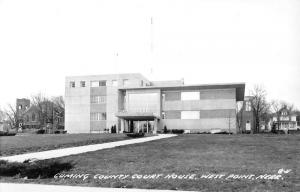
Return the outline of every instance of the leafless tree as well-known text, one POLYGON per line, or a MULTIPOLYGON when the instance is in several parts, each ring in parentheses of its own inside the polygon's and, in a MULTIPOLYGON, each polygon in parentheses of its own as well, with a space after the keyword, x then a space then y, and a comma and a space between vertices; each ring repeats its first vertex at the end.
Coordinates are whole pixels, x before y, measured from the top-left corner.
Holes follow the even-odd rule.
POLYGON ((236 117, 238 132, 240 133, 242 128, 243 116, 243 102, 238 102, 236 106, 236 112, 237 110, 236 117))
POLYGON ((10 104, 9 104, 6 110, 5 111, 6 115, 8 118, 11 129, 16 128, 18 129, 19 126, 18 115, 15 107, 10 104))
POLYGON ((64 99, 62 96, 56 96, 58 97, 54 97, 50 100, 53 102, 53 122, 54 120, 53 125, 56 121, 57 124, 57 128, 58 127, 59 121, 60 119, 64 119, 65 108, 65 104, 64 99))
POLYGON ((269 105, 267 101, 266 100, 266 95, 267 95, 266 91, 263 87, 259 85, 255 85, 253 89, 253 90, 250 91, 250 93, 252 97, 251 106, 253 110, 254 118, 255 122, 255 126, 253 132, 254 133, 258 133, 260 130, 260 122, 266 119, 264 119, 269 110, 269 105))
POLYGON ((6 121, 7 116, 5 112, 5 111, 0 108, 0 122, 4 121, 5 119, 6 121))

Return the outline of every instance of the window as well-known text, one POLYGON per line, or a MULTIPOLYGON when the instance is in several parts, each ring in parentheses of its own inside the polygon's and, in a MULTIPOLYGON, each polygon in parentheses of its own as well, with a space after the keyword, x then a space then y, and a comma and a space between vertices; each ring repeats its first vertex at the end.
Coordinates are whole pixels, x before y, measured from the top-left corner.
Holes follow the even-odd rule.
POLYGON ((160 106, 159 98, 159 94, 157 93, 130 93, 129 95, 128 93, 127 103, 126 101, 127 107, 125 108, 129 111, 127 112, 150 112, 155 113, 159 111, 159 104, 160 106))
POLYGON ((81 87, 85 87, 86 85, 85 86, 85 81, 81 81, 80 84, 81 87))
POLYGON ((245 111, 246 110, 247 111, 251 111, 251 102, 250 101, 246 101, 245 111))
POLYGON ((91 81, 91 87, 99 87, 99 81, 91 81))
POLYGON ((29 122, 29 115, 26 115, 26 122, 29 122))
POLYGON ((106 81, 99 81, 99 86, 106 86, 106 81))
POLYGON ((73 88, 75 87, 75 81, 71 81, 70 83, 70 87, 73 88))
POLYGON ((35 121, 35 115, 36 114, 32 113, 32 121, 35 121))
POLYGON ((118 85, 118 81, 116 80, 112 80, 112 86, 117 87, 118 85))
POLYGON ((200 92, 181 92, 181 100, 200 100, 200 92))
POLYGON ((19 105, 18 108, 20 111, 22 109, 22 105, 19 105))
POLYGON ((164 113, 166 112, 162 112, 162 119, 165 119, 166 114, 164 113))
POLYGON ((106 113, 105 112, 103 113, 91 113, 91 121, 97 121, 106 120, 106 113))
POLYGON ((94 104, 99 104, 107 102, 106 101, 106 96, 91 96, 91 103, 94 104))
POLYGON ((200 111, 181 111, 181 119, 200 119, 200 111))
POLYGON ((123 86, 128 86, 129 84, 129 80, 128 79, 124 79, 123 82, 123 86))
POLYGON ((141 80, 141 86, 145 85, 144 84, 143 80, 141 80))

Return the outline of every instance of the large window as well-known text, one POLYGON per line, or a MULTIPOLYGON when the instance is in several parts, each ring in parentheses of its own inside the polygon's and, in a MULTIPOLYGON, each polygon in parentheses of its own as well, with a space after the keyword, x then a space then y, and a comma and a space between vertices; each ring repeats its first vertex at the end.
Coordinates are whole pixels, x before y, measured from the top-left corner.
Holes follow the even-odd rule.
POLYGON ((91 117, 90 115, 91 119, 91 121, 97 121, 106 120, 106 113, 91 113, 91 117))
POLYGON ((131 93, 128 95, 127 104, 127 110, 131 112, 158 112, 160 103, 159 101, 159 97, 158 93, 131 93))
POLYGON ((118 85, 118 81, 116 80, 112 80, 112 86, 117 87, 118 85))
POLYGON ((73 88, 75 87, 75 81, 71 81, 70 83, 70 87, 73 88))
POLYGON ((35 121, 35 115, 36 114, 32 113, 32 121, 35 121))
POLYGON ((91 81, 91 87, 99 87, 99 81, 91 81))
POLYGON ((200 111, 181 111, 181 119, 200 119, 200 111))
POLYGON ((181 100, 200 100, 200 92, 181 92, 181 100))
POLYGON ((251 102, 250 101, 246 101, 246 111, 251 111, 251 102))
POLYGON ((80 84, 81 87, 85 87, 86 85, 85 86, 85 81, 81 81, 80 84))
POLYGON ((128 79, 124 79, 123 81, 123 85, 124 87, 129 86, 129 80, 128 79))
POLYGON ((91 87, 95 87, 106 86, 106 81, 91 81, 91 87))
POLYGON ((106 96, 91 96, 91 103, 94 104, 99 104, 107 102, 106 101, 106 96))

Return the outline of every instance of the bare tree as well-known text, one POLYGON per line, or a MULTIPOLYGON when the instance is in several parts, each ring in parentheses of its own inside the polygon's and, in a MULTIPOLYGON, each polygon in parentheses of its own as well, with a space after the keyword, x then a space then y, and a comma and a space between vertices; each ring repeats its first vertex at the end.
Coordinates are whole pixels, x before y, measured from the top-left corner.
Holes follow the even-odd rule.
POLYGON ((6 121, 7 116, 5 112, 5 111, 0 108, 0 122, 4 121, 5 119, 6 121))
POLYGON ((65 104, 63 96, 56 96, 58 97, 54 97, 50 100, 53 102, 53 126, 55 122, 57 123, 56 127, 59 127, 59 121, 63 119, 64 119, 65 109, 65 104))
POLYGON ((11 128, 11 129, 16 128, 20 127, 19 126, 19 121, 17 112, 15 107, 10 104, 9 104, 7 109, 5 110, 6 116, 9 118, 7 119, 11 122, 9 123, 11 128))
POLYGON ((253 132, 254 133, 258 133, 260 130, 260 122, 266 119, 264 119, 269 110, 269 105, 267 101, 266 100, 266 91, 262 86, 256 85, 255 85, 253 89, 253 90, 250 91, 250 93, 252 97, 251 106, 253 110, 254 118, 255 122, 255 126, 253 132))
POLYGON ((238 102, 236 106, 236 111, 237 111, 236 115, 236 119, 237 123, 238 131, 240 133, 242 128, 243 116, 243 102, 238 102))
POLYGON ((53 121, 53 104, 46 96, 41 93, 37 93, 39 94, 33 95, 31 97, 31 101, 32 105, 37 107, 38 111, 38 119, 39 121, 41 126, 45 126, 48 123, 52 123, 53 121))

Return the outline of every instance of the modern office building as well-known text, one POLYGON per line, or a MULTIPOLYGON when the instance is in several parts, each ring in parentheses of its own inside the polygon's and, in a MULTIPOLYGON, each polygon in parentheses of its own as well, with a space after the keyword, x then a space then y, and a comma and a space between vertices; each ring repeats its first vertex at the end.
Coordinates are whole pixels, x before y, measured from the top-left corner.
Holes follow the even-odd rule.
POLYGON ((183 80, 167 81, 150 81, 140 74, 114 74, 112 75, 80 76, 66 77, 65 108, 65 127, 68 133, 100 133, 108 131, 111 132, 115 128, 117 133, 142 131, 155 133, 163 130, 181 129, 191 133, 216 131, 218 130, 236 133, 236 102, 244 100, 245 83, 240 83, 220 84, 184 85, 183 80))

